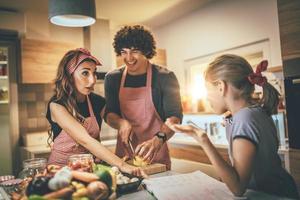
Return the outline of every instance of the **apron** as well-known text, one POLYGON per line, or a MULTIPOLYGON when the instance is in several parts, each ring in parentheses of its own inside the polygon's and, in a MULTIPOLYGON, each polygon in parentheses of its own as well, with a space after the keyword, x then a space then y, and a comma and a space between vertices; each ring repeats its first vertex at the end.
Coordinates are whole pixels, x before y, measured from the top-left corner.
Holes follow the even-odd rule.
MULTIPOLYGON (((152 100, 152 90, 151 86, 152 80, 152 65, 148 62, 147 73, 146 86, 144 87, 133 88, 129 87, 124 87, 125 82, 127 73, 127 67, 124 69, 121 80, 120 86, 119 97, 121 113, 123 118, 129 121, 132 126, 133 132, 132 139, 132 143, 134 150, 137 145, 145 141, 153 138, 157 132, 159 132, 162 125, 164 123, 161 119, 155 108, 154 104, 152 100)), ((168 147, 165 142, 155 157, 152 163, 159 163, 166 164, 168 169, 170 170, 171 164, 168 147)), ((120 135, 118 135, 117 140, 116 152, 117 156, 122 157, 126 156, 126 146, 122 143, 120 135)))
MULTIPOLYGON (((85 148, 77 143, 68 133, 63 130, 59 133, 59 135, 55 138, 54 142, 49 159, 48 160, 48 164, 53 164, 61 166, 63 166, 67 165, 69 156, 76 154, 80 154, 89 153, 89 151, 85 148)), ((88 107, 90 116, 84 119, 83 126, 87 131, 90 136, 96 139, 100 138, 99 137, 100 129, 95 116, 93 110, 91 103, 89 99, 89 96, 87 96, 88 107)))

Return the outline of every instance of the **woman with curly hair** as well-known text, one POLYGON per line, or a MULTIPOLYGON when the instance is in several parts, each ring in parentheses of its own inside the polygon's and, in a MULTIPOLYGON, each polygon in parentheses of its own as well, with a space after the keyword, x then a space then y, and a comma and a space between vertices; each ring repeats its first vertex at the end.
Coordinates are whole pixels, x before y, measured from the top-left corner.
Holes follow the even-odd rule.
POLYGON ((101 65, 101 63, 85 49, 79 48, 66 53, 60 62, 55 80, 55 87, 54 94, 49 102, 46 116, 51 126, 51 130, 53 134, 53 144, 51 153, 48 162, 49 164, 66 165, 69 157, 74 154, 91 153, 96 157, 110 164, 118 167, 122 171, 136 175, 145 175, 140 169, 127 164, 123 160, 119 158, 102 145, 98 140, 100 137, 100 130, 104 111, 105 103, 105 99, 93 92, 96 81, 96 65, 101 65))
POLYGON ((154 65, 149 61, 156 53, 156 48, 154 39, 150 31, 146 30, 143 26, 136 25, 134 26, 126 26, 122 28, 116 33, 113 44, 115 53, 123 59, 125 65, 108 73, 105 78, 105 95, 107 99, 105 118, 107 123, 118 131, 116 154, 121 157, 139 155, 145 162, 154 162, 166 164, 169 170, 171 165, 169 153, 166 141, 171 138, 174 132, 165 125, 164 121, 168 118, 175 123, 180 123, 182 116, 182 110, 178 82, 174 73, 160 66, 154 65), (129 146, 129 140, 135 151, 131 152, 129 146))

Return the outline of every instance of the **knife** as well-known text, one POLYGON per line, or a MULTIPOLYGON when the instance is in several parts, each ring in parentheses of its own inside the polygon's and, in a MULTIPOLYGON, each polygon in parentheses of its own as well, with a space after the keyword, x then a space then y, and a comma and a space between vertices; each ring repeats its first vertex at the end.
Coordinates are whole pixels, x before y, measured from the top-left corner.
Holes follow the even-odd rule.
POLYGON ((133 159, 135 159, 135 153, 134 149, 132 145, 132 141, 129 137, 128 141, 130 149, 132 153, 133 159))

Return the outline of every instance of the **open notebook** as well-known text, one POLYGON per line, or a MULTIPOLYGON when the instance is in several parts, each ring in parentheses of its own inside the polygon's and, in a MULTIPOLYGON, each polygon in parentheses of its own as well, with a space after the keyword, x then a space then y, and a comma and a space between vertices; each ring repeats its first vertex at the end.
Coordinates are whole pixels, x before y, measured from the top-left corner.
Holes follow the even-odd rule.
POLYGON ((225 184, 214 179, 205 174, 200 171, 196 171, 191 173, 183 174, 168 176, 146 179, 145 178, 143 182, 147 190, 154 195, 157 199, 162 200, 193 200, 197 199, 214 200, 233 199, 234 197, 225 184))

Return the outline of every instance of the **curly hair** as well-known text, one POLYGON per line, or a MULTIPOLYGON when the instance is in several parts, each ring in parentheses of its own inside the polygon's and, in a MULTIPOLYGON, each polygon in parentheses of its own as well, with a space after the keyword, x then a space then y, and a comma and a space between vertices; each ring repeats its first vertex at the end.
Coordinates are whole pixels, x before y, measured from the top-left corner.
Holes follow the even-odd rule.
POLYGON ((115 52, 116 52, 117 56, 121 56, 121 50, 124 48, 135 48, 141 51, 146 58, 149 59, 154 58, 152 57, 156 55, 156 43, 152 34, 149 30, 146 30, 143 26, 139 25, 134 25, 136 26, 125 26, 118 31, 115 36, 113 44, 115 52))

